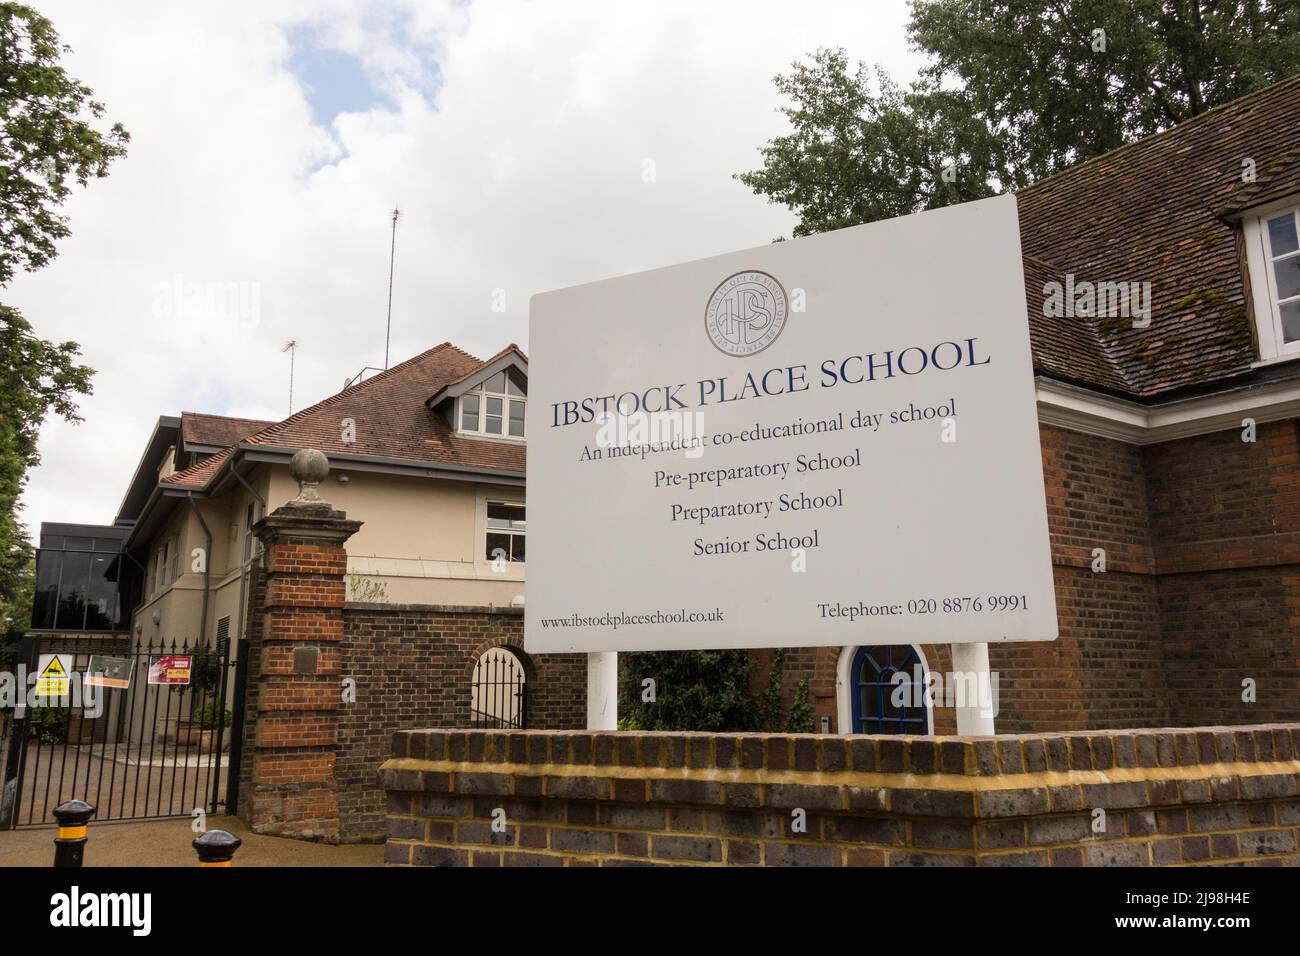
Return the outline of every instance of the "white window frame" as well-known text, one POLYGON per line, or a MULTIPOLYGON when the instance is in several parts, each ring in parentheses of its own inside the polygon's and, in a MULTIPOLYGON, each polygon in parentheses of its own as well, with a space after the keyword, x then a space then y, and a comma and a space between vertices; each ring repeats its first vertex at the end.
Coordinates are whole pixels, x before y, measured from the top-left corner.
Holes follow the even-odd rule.
MULTIPOLYGON (((487 496, 485 503, 485 527, 483 541, 483 548, 484 560, 490 564, 496 559, 486 552, 487 536, 495 533, 521 537, 525 542, 525 554, 527 549, 526 510, 525 502, 493 496, 487 496), (525 510, 524 529, 520 530, 494 528, 488 523, 491 519, 487 511, 494 505, 523 508, 525 510)), ((508 564, 526 566, 526 561, 517 561, 510 555, 507 559, 508 564)))
POLYGON ((178 536, 173 534, 166 537, 160 545, 156 553, 153 594, 158 594, 165 590, 175 578, 170 576, 172 572, 179 545, 178 536))
MULTIPOLYGON (((524 442, 526 438, 526 418, 527 394, 520 396, 510 394, 508 390, 501 392, 487 390, 485 381, 468 391, 457 399, 456 408, 457 430, 463 434, 514 442, 524 442), (488 398, 499 398, 502 402, 502 433, 489 432, 485 428, 487 415, 486 406, 488 398), (524 434, 517 436, 509 434, 510 402, 520 402, 524 407, 524 434), (478 428, 466 427, 464 417, 464 399, 471 395, 479 398, 478 428)), ((509 371, 505 371, 495 374, 503 374, 509 379, 509 371)))
MULTIPOLYGON (((1288 360, 1300 357, 1300 340, 1288 343, 1284 342, 1281 321, 1281 312, 1267 221, 1287 211, 1300 219, 1300 198, 1294 196, 1255 211, 1244 222, 1248 269, 1255 316, 1255 322, 1260 355, 1258 365, 1288 360)), ((1293 297, 1286 302, 1298 301, 1293 297)))
POLYGON ((524 507, 526 512, 526 497, 521 488, 517 492, 498 486, 477 486, 476 493, 474 551, 474 564, 477 576, 482 579, 500 580, 520 582, 524 581, 527 562, 507 562, 501 570, 494 568, 492 559, 486 556, 487 534, 493 530, 487 527, 487 508, 489 503, 524 507))

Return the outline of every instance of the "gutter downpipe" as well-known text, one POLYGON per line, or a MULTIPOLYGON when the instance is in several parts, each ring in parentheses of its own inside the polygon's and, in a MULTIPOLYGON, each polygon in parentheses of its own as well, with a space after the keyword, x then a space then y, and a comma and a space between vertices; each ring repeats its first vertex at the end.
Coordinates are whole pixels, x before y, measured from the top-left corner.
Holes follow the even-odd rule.
MULTIPOLYGON (((120 553, 135 565, 141 575, 141 596, 139 606, 130 609, 128 618, 127 631, 128 651, 132 640, 139 641, 134 632, 135 614, 144 603, 143 594, 147 582, 148 572, 146 566, 138 560, 124 546, 120 553)), ((119 602, 121 599, 121 593, 119 589, 119 602)))

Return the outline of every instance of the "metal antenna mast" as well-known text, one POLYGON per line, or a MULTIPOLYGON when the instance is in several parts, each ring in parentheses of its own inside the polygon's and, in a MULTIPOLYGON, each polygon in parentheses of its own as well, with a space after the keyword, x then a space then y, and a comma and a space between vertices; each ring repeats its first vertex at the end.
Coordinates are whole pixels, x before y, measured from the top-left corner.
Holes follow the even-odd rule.
POLYGON ((392 233, 390 249, 390 270, 388 294, 388 302, 385 347, 385 360, 384 369, 387 370, 389 366, 389 344, 391 333, 391 316, 393 276, 395 257, 395 239, 396 227, 400 213, 399 209, 395 207, 392 213, 392 233))
POLYGON ((289 414, 292 414, 293 404, 294 361, 296 354, 296 340, 290 339, 282 349, 282 353, 286 351, 290 353, 291 358, 289 384, 289 414))

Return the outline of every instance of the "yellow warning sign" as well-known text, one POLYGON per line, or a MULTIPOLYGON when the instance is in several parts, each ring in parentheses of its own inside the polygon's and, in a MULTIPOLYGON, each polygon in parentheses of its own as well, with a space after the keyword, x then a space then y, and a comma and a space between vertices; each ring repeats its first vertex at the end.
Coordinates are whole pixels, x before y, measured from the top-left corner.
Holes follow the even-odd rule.
POLYGON ((36 698, 49 697, 65 697, 69 694, 71 665, 68 659, 69 655, 49 654, 39 657, 35 694, 36 698))

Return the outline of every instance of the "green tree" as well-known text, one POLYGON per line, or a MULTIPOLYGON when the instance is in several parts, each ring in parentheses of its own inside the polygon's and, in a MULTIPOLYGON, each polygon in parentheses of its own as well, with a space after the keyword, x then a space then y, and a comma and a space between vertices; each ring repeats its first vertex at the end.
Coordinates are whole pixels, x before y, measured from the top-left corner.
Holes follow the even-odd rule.
POLYGON ((33 336, 30 324, 15 310, 0 304, 0 426, 0 602, 15 602, 22 590, 24 572, 31 560, 32 550, 18 518, 19 500, 28 470, 39 462, 38 438, 40 426, 51 412, 69 421, 80 421, 74 396, 90 393, 92 370, 77 361, 80 352, 76 342, 52 343, 33 336))
POLYGON ((787 206, 801 217, 793 233, 800 236, 985 197, 1001 190, 1003 177, 1014 177, 1001 140, 967 107, 963 93, 941 90, 926 82, 918 82, 905 92, 881 70, 871 71, 863 64, 852 70, 843 50, 821 49, 806 63, 795 63, 791 74, 775 77, 776 87, 791 103, 782 109, 793 130, 762 147, 763 168, 737 176, 753 190, 787 206))
POLYGON ((1001 128, 1019 162, 1035 179, 1168 127, 1300 71, 1300 5, 1293 0, 1036 0, 914 0, 909 34, 914 44, 934 57, 925 75, 937 84, 949 76, 962 86, 970 102, 991 128, 1001 128))
POLYGON ((22 637, 30 627, 35 588, 35 559, 30 557, 26 564, 14 575, 15 583, 12 595, 8 597, 0 597, 0 667, 7 663, 6 655, 6 642, 22 637))
POLYGON ((913 0, 909 38, 930 60, 918 79, 904 92, 879 71, 875 77, 863 66, 851 69, 842 50, 822 50, 774 81, 788 103, 783 109, 792 130, 762 147, 763 168, 737 177, 756 192, 793 210, 799 217, 796 236, 978 198, 1013 189, 1172 125, 1300 71, 1300 3, 1246 0, 913 0))
POLYGON ((111 161, 124 155, 129 135, 119 122, 101 134, 92 123, 105 113, 90 88, 67 74, 58 61, 69 50, 47 18, 25 4, 0 3, 0 119, 3 123, 0 150, 0 286, 8 283, 18 269, 35 270, 56 256, 56 241, 69 235, 68 220, 57 211, 72 192, 71 182, 85 186, 91 177, 106 177, 111 161))
MULTIPOLYGON (((76 184, 86 185, 90 178, 106 176, 110 162, 124 154, 128 135, 119 123, 100 133, 94 124, 105 112, 90 88, 67 74, 58 61, 68 51, 48 19, 24 4, 0 3, 0 286, 8 283, 18 270, 38 269, 56 255, 56 242, 70 233, 66 219, 58 211, 76 184)), ((32 550, 18 518, 18 501, 29 469, 39 462, 38 431, 50 413, 78 422, 75 396, 89 394, 92 370, 79 362, 80 349, 75 342, 55 343, 41 339, 17 310, 0 304, 0 603, 14 609, 23 596, 32 550)), ((10 612, 8 627, 20 618, 10 612)))
POLYGON ((784 668, 786 649, 774 650, 767 686, 758 695, 758 719, 756 727, 742 729, 758 729, 773 732, 811 732, 814 727, 808 680, 802 680, 797 684, 789 708, 785 705, 784 684, 784 668))

